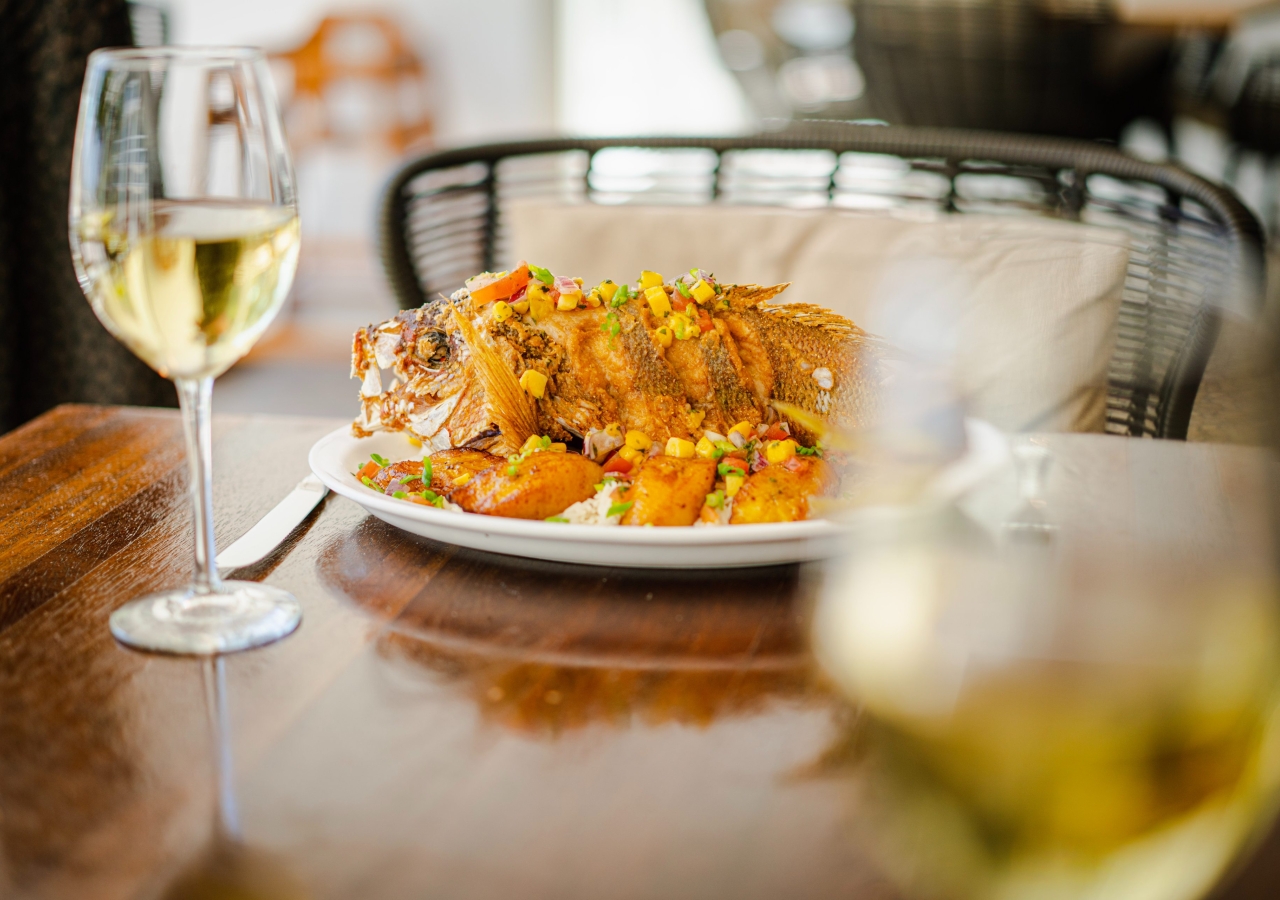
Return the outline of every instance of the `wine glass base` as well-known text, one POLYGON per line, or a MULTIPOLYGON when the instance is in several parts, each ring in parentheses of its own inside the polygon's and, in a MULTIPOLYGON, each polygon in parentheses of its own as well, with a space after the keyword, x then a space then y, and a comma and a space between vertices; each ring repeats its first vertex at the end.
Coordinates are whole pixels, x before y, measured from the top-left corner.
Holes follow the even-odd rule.
POLYGON ((117 640, 133 649, 174 654, 205 655, 235 652, 265 645, 288 635, 296 629, 301 619, 301 606, 287 591, 253 582, 227 581, 217 593, 198 593, 188 588, 148 595, 117 609, 110 617, 110 629, 117 640))

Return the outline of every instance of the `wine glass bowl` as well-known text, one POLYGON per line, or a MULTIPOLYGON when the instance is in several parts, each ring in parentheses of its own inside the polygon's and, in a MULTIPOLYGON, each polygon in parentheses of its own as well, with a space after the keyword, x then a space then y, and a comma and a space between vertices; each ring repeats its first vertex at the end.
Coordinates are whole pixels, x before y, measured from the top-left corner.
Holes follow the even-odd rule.
POLYGON ((257 646, 291 633, 300 620, 300 606, 290 594, 264 585, 221 581, 214 565, 209 418, 213 379, 241 358, 263 334, 283 304, 296 269, 300 238, 293 171, 265 59, 256 48, 156 48, 95 50, 87 65, 73 157, 69 226, 72 255, 82 288, 102 324, 143 361, 177 385, 186 436, 195 527, 195 576, 190 586, 145 597, 115 611, 110 624, 118 640, 140 649, 180 653, 220 653, 257 646))

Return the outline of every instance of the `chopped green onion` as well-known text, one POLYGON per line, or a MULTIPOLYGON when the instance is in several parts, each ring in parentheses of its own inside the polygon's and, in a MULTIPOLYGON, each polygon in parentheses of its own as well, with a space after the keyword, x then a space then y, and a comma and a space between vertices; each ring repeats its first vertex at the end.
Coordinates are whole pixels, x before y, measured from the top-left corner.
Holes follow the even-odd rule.
POLYGON ((688 299, 692 299, 692 296, 682 280, 678 280, 674 283, 676 288, 683 298, 688 299))
POLYGON ((432 463, 429 457, 424 457, 422 461, 423 469, 422 478, 424 485, 428 485, 431 483, 433 476, 433 468, 432 463))
POLYGON ((719 509, 723 507, 725 500, 724 492, 718 490, 705 496, 705 505, 714 509, 719 509))
POLYGON ((507 474, 511 477, 515 478, 519 474, 519 470, 517 466, 513 464, 507 468, 507 474))
POLYGON ((726 463, 722 463, 718 465, 717 470, 718 475, 723 477, 732 474, 742 474, 742 469, 736 466, 726 463))
POLYGON ((628 511, 633 505, 634 501, 627 501, 629 502, 615 503, 610 506, 607 512, 607 517, 619 516, 628 511))
POLYGON ((392 496, 396 499, 406 499, 408 495, 405 491, 395 491, 392 496))
POLYGON ((530 264, 529 267, 530 273, 539 281, 546 285, 551 286, 554 282, 554 278, 551 272, 547 269, 530 264))
POLYGON ((562 516, 557 515, 553 516, 547 517, 544 521, 556 523, 562 523, 567 524, 571 520, 562 516))
POLYGON ((436 496, 431 502, 433 506, 443 509, 444 505, 444 498, 440 496, 436 496))
POLYGON ((380 466, 384 467, 389 465, 389 461, 385 458, 378 454, 374 453, 371 455, 371 459, 380 466))
POLYGON ((817 446, 810 448, 799 446, 796 449, 796 453, 803 456, 811 456, 821 458, 822 456, 822 449, 817 446))
POLYGON ((545 450, 549 449, 552 442, 550 436, 546 435, 540 436, 540 443, 541 449, 545 450))
POLYGON ((616 312, 609 312, 606 316, 604 321, 600 329, 608 333, 612 336, 617 336, 620 332, 620 324, 616 312))
POLYGON ((433 502, 438 499, 438 495, 434 492, 430 490, 422 490, 421 495, 426 501, 433 502))
POLYGON ((621 284, 610 302, 610 306, 614 308, 621 307, 631 299, 630 290, 628 284, 621 284))
POLYGON ((372 489, 385 492, 378 486, 367 476, 364 476, 361 480, 364 485, 372 489))

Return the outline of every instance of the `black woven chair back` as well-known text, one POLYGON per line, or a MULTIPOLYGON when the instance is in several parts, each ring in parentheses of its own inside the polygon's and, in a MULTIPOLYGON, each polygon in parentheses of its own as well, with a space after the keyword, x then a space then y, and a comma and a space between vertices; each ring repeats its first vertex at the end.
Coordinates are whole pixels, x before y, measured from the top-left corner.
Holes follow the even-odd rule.
POLYGON ((1257 291, 1261 241, 1258 223, 1232 194, 1176 167, 1141 162, 1106 146, 1075 141, 942 130, 808 123, 800 129, 739 138, 564 139, 478 146, 433 153, 407 162, 388 183, 381 212, 381 252, 388 277, 403 307, 416 307, 437 294, 454 292, 472 274, 511 262, 504 209, 514 200, 536 197, 573 203, 728 204, 943 210, 956 215, 979 213, 1053 217, 1121 228, 1130 234, 1131 254, 1109 377, 1107 431, 1127 435, 1184 439, 1203 371, 1217 335, 1219 308, 1229 290, 1257 291), (617 166, 618 153, 628 155, 628 166, 617 166))
POLYGON ((1055 7, 1033 0, 855 0, 854 54, 867 79, 867 99, 876 115, 894 124, 983 129, 1095 139, 1117 139, 1124 126, 1141 115, 1167 119, 1168 84, 1174 37, 1135 31, 1115 21, 1107 0, 1084 0, 1055 7))
POLYGON ((1241 146, 1270 155, 1280 154, 1280 57, 1275 57, 1257 65, 1249 72, 1236 104, 1230 111, 1230 127, 1232 136, 1241 146))

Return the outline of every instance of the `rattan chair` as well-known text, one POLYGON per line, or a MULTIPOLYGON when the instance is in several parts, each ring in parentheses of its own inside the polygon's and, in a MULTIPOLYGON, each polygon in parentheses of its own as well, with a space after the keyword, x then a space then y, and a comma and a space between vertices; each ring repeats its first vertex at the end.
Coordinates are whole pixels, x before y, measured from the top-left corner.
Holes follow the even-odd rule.
POLYGON ((946 130, 808 123, 791 130, 738 138, 557 139, 470 147, 429 154, 405 163, 387 185, 380 215, 380 244, 385 270, 403 308, 457 289, 467 276, 507 262, 509 239, 503 211, 512 200, 534 197, 584 203, 733 204, 858 208, 923 207, 958 215, 977 213, 1056 217, 1123 228, 1131 235, 1131 255, 1109 379, 1107 431, 1118 434, 1184 439, 1198 387, 1218 332, 1219 308, 1231 290, 1245 290, 1248 302, 1259 302, 1261 231, 1253 215, 1229 192, 1176 167, 1142 162, 1101 144, 946 130), (616 166, 618 153, 629 154, 629 166, 616 166))

